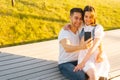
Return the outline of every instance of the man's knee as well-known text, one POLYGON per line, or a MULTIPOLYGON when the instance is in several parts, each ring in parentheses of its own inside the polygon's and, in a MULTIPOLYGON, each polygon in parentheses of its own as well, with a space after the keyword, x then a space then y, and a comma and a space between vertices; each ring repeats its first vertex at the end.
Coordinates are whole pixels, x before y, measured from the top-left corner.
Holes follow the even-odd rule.
POLYGON ((73 71, 75 66, 76 65, 74 65, 70 63, 66 63, 64 64, 60 64, 59 67, 60 72, 65 76, 71 80, 85 80, 86 78, 85 73, 82 71, 75 72, 73 71))
POLYGON ((85 73, 82 71, 77 72, 73 72, 69 71, 71 72, 68 71, 68 72, 61 70, 61 73, 65 76, 71 80, 86 80, 85 73))

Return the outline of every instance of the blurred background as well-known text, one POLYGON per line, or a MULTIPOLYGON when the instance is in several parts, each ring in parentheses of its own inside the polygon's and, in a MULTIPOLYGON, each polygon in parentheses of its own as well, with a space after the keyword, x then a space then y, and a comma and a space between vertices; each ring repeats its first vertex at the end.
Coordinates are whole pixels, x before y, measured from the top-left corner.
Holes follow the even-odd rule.
POLYGON ((67 23, 69 23, 69 12, 71 8, 75 7, 79 7, 83 9, 86 5, 91 5, 94 7, 95 7, 97 15, 97 23, 101 23, 104 28, 104 30, 107 30, 120 29, 120 0, 4 0, 0 0, 0 47, 4 47, 8 46, 24 44, 29 43, 44 41, 53 39, 57 39, 57 37, 61 28, 67 23), (13 1, 13 3, 11 2, 13 1))

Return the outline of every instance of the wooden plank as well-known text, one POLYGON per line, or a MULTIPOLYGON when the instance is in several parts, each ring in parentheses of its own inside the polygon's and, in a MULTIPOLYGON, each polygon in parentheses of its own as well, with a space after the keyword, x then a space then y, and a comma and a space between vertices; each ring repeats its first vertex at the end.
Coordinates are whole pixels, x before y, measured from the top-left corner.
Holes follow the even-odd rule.
POLYGON ((116 77, 112 79, 109 80, 120 80, 120 76, 119 76, 117 77, 116 77))
POLYGON ((53 63, 54 62, 49 62, 49 63, 46 61, 42 62, 38 61, 40 62, 30 64, 28 65, 17 67, 15 66, 14 68, 1 71, 0 76, 7 75, 7 74, 11 74, 23 71, 28 70, 29 70, 43 66, 53 63))
MULTIPOLYGON (((6 66, 2 66, 0 67, 0 71, 2 71, 12 69, 19 68, 20 67, 29 65, 29 66, 33 64, 42 62, 44 60, 32 59, 31 60, 22 62, 20 63, 13 64, 6 66)), ((1 74, 2 74, 2 73, 1 72, 1 74)))
POLYGON ((120 76, 120 69, 118 70, 116 70, 109 73, 109 79, 112 79, 116 77, 120 76))
POLYGON ((5 61, 15 59, 23 57, 21 56, 14 55, 11 55, 7 56, 0 58, 0 62, 3 61, 5 61))
MULTIPOLYGON (((56 80, 54 79, 58 80, 62 80, 62 77, 64 79, 66 78, 61 75, 57 73, 53 73, 52 75, 51 73, 51 76, 42 77, 38 79, 35 80, 41 80, 39 79, 46 80, 56 80), (57 75, 56 76, 56 74, 57 74, 57 75)), ((33 80, 34 80, 34 79, 33 78, 33 80)))
MULTIPOLYGON (((0 76, 0 79, 8 79, 20 77, 23 78, 22 75, 23 76, 24 76, 35 73, 36 72, 37 72, 48 69, 55 68, 53 67, 57 66, 55 62, 54 64, 47 66, 38 67, 33 69, 26 70, 15 73, 10 74, 2 76, 0 76)), ((18 79, 17 78, 17 80, 18 80, 18 79)), ((23 80, 24 80, 25 79, 23 79, 23 80)))
POLYGON ((111 71, 117 70, 120 69, 120 51, 118 51, 112 54, 111 55, 109 58, 109 60, 111 67, 111 71))
POLYGON ((0 52, 0 58, 3 57, 11 55, 12 54, 0 52))
POLYGON ((27 61, 34 59, 32 58, 26 57, 23 57, 15 59, 4 61, 0 62, 0 66, 7 66, 13 64, 15 64, 27 61))
POLYGON ((58 76, 56 75, 60 76, 60 72, 53 72, 48 75, 46 75, 40 76, 36 78, 28 79, 29 80, 33 80, 46 79, 47 80, 47 78, 52 79, 54 79, 52 78, 58 76))
POLYGON ((9 71, 8 70, 8 72, 9 72, 9 71))
MULTIPOLYGON (((33 80, 38 77, 39 79, 39 77, 47 75, 48 77, 51 73, 58 72, 59 72, 57 68, 58 67, 54 67, 54 68, 47 69, 42 71, 38 71, 34 73, 26 75, 25 75, 21 77, 12 78, 11 80, 26 80, 33 79, 33 80)), ((61 75, 60 73, 59 75, 61 75)), ((56 75, 55 74, 55 76, 56 76, 56 75)))

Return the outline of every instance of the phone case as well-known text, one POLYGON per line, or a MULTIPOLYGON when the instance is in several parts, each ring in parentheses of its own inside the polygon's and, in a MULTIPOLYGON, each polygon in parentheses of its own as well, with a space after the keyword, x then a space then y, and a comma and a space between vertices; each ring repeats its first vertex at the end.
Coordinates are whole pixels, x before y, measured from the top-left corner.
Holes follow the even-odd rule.
POLYGON ((85 32, 84 35, 84 39, 85 41, 89 39, 90 37, 91 39, 91 32, 85 32))

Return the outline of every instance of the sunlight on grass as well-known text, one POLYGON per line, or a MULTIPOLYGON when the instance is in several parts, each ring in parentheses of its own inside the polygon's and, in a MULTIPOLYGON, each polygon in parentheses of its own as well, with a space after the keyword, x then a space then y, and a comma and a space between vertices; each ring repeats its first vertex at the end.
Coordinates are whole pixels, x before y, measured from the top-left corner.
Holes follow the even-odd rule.
POLYGON ((0 13, 0 36, 0 47, 11 45, 23 44, 25 43, 41 41, 57 38, 59 32, 62 26, 69 22, 69 10, 74 7, 78 7, 85 8, 83 7, 89 4, 94 6, 96 10, 97 14, 97 22, 103 25, 105 30, 117 29, 120 28, 120 9, 120 4, 119 6, 120 0, 93 0, 95 1, 91 0, 15 0, 15 7, 12 7, 11 4, 11 0, 1 0, 0 3, 1 3, 0 8, 1 8, 0 13))

